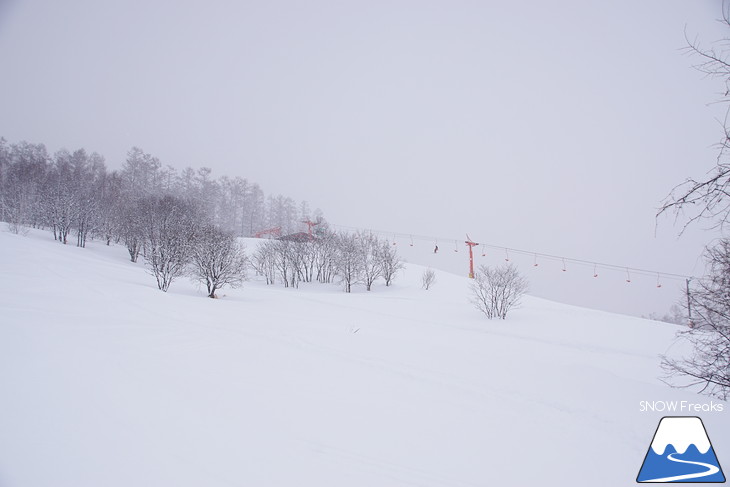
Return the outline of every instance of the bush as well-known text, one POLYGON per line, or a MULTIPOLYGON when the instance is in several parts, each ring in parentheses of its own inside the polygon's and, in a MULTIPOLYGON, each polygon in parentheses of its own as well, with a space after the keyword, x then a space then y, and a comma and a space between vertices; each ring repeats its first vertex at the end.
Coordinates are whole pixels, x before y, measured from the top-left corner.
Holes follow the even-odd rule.
POLYGON ((436 273, 430 268, 425 270, 422 276, 422 285, 423 289, 427 290, 435 284, 436 278, 436 273))
POLYGON ((528 289, 528 281, 520 274, 515 266, 510 263, 496 268, 480 266, 471 285, 472 296, 471 302, 490 319, 494 318, 505 319, 508 311, 519 305, 521 298, 528 289))

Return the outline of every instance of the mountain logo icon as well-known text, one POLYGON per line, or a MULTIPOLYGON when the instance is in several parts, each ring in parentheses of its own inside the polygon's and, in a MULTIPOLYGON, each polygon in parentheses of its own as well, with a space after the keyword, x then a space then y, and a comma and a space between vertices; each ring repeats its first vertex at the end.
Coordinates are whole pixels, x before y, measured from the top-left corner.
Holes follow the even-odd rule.
POLYGON ((663 417, 660 421, 644 460, 636 480, 639 483, 683 483, 687 482, 698 483, 724 483, 726 479, 717 458, 703 423, 699 417, 663 417))

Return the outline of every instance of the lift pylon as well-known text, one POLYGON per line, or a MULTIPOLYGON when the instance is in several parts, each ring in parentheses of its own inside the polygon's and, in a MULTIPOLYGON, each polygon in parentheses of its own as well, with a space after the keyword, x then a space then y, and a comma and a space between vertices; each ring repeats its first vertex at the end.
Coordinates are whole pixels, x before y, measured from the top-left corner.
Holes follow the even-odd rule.
POLYGON ((314 239, 313 231, 313 227, 319 225, 319 222, 312 222, 312 221, 308 219, 304 221, 301 222, 307 225, 308 229, 309 239, 312 240, 314 239))
POLYGON ((469 249, 469 275, 468 277, 473 279, 474 277, 473 258, 473 247, 479 245, 479 243, 473 242, 468 235, 466 235, 467 239, 465 242, 469 249))

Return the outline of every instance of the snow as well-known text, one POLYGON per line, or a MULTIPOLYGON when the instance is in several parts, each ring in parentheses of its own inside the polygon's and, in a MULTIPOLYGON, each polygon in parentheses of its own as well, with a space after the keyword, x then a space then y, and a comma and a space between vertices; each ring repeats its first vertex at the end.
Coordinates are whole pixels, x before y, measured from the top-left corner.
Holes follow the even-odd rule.
MULTIPOLYGON (((468 303, 467 278, 438 271, 436 284, 429 292, 420 288, 423 267, 409 263, 391 288, 377 283, 372 292, 343 293, 338 285, 304 284, 298 289, 286 289, 253 279, 240 290, 223 289, 218 300, 205 299, 205 290, 184 278, 173 283, 169 293, 161 293, 141 263, 130 263, 125 248, 91 241, 86 249, 60 245, 46 232, 34 231, 24 237, 3 231, 0 235, 0 479, 2 487, 157 486, 441 486, 626 485, 633 483, 662 413, 638 411, 641 400, 705 400, 689 392, 672 389, 659 381, 659 353, 675 353, 675 326, 555 303, 529 296, 505 321, 489 321, 468 303)), ((721 463, 730 453, 730 423, 725 412, 702 416, 721 463)))

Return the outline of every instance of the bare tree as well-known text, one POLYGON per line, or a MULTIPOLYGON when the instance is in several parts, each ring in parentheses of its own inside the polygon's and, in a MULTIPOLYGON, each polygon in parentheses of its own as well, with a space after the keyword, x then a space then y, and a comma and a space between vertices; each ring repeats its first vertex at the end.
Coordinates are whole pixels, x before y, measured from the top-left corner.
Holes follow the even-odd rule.
POLYGON ((361 260, 360 265, 362 282, 365 284, 367 291, 371 291, 373 283, 382 275, 382 260, 380 256, 381 247, 381 243, 378 237, 368 232, 361 232, 357 235, 359 243, 359 247, 358 252, 361 260))
POLYGON ((666 381, 676 387, 699 387, 701 393, 727 400, 730 395, 730 239, 723 239, 717 245, 706 250, 706 258, 709 270, 709 274, 695 285, 688 296, 692 312, 692 322, 690 328, 677 334, 679 339, 688 341, 694 350, 691 356, 677 359, 664 356, 662 362, 666 381))
POLYGON ((520 304, 521 298, 527 290, 528 284, 526 278, 520 275, 516 267, 510 263, 499 267, 493 268, 484 265, 480 266, 471 285, 472 297, 471 302, 490 319, 494 318, 505 319, 508 311, 520 304))
POLYGON ((298 288, 301 281, 304 280, 305 272, 304 246, 301 242, 293 241, 282 241, 280 242, 284 256, 288 260, 291 271, 289 280, 292 287, 298 288))
POLYGON ((55 239, 66 245, 68 236, 77 217, 79 209, 77 194, 77 183, 74 177, 74 155, 62 149, 55 154, 53 164, 47 176, 43 194, 43 203, 46 219, 52 227, 55 239))
POLYGON ((209 225, 200 229, 192 247, 191 258, 191 272, 193 277, 206 286, 209 298, 216 298, 216 291, 226 285, 233 287, 238 287, 245 281, 248 262, 244 247, 238 243, 234 236, 213 226, 209 225))
POLYGON ((276 270, 276 241, 266 241, 257 248, 253 255, 252 265, 257 274, 265 276, 267 285, 274 284, 275 282, 276 270))
POLYGON ((399 257, 395 247, 387 242, 382 242, 379 256, 382 272, 382 276, 385 281, 386 286, 390 286, 399 271, 405 267, 399 257))
POLYGON ((285 287, 291 287, 298 288, 299 279, 298 256, 296 255, 295 242, 278 240, 273 242, 272 249, 273 247, 274 263, 279 275, 285 287))
POLYGON ((103 176, 98 186, 99 209, 98 216, 98 232, 107 244, 105 245, 110 245, 113 239, 117 241, 121 240, 121 228, 123 212, 123 207, 121 197, 121 177, 116 173, 111 173, 103 176))
POLYGON ((174 279, 183 275, 190 258, 198 222, 195 209, 190 205, 179 199, 171 196, 166 196, 162 198, 154 197, 145 198, 141 204, 144 240, 144 256, 151 273, 155 276, 159 289, 166 292, 174 279))
POLYGON ((137 147, 134 147, 128 151, 126 160, 122 169, 121 174, 127 188, 134 193, 138 197, 148 196, 158 194, 162 180, 160 176, 161 162, 156 158, 137 147))
POLYGON ((3 198, 3 210, 7 223, 8 229, 15 234, 28 234, 28 229, 27 225, 30 223, 34 205, 38 199, 31 193, 27 191, 22 186, 16 188, 15 194, 11 196, 3 192, 3 196, 10 196, 3 198))
POLYGON ((302 280, 305 282, 312 282, 314 278, 314 273, 317 263, 317 249, 318 243, 315 238, 305 242, 301 242, 299 251, 300 253, 300 267, 302 271, 302 280))
POLYGON ((78 209, 74 224, 77 234, 77 246, 85 247, 89 235, 94 233, 100 226, 101 187, 106 174, 106 169, 103 157, 98 154, 94 153, 87 157, 85 151, 81 150, 74 153, 74 157, 76 164, 74 168, 74 176, 77 181, 76 192, 76 197, 78 209))
POLYGON ((13 233, 22 233, 26 227, 38 227, 48 222, 48 214, 44 205, 44 192, 49 171, 50 158, 45 147, 41 144, 36 145, 22 142, 8 147, 4 139, 0 138, 0 221, 6 221, 13 233))
POLYGON ((429 290, 431 286, 435 285, 436 279, 436 273, 430 268, 425 270, 422 276, 422 289, 429 290))
MULTIPOLYGON (((663 357, 662 365, 665 371, 665 381, 676 387, 700 387, 700 392, 725 399, 730 393, 730 283, 730 243, 726 237, 715 246, 707 248, 705 254, 708 264, 709 274, 697 282, 686 297, 693 313, 689 330, 679 332, 677 337, 688 341, 693 349, 691 356, 679 359, 663 357)), ((687 219, 682 231, 691 223, 701 220, 711 221, 713 227, 724 231, 730 218, 730 123, 730 34, 706 48, 697 39, 691 40, 687 38, 686 52, 700 61, 694 67, 709 77, 721 79, 725 86, 719 102, 728 105, 723 125, 724 129, 723 137, 718 144, 718 153, 715 165, 702 180, 688 179, 674 188, 662 204, 656 216, 672 210, 677 217, 687 213, 687 219)), ((721 23, 730 28, 730 7, 723 1, 721 23)))
MULTIPOLYGON (((682 231, 690 224, 699 220, 709 220, 715 228, 724 228, 730 217, 730 162, 728 158, 730 146, 730 106, 728 106, 723 125, 723 133, 721 141, 717 144, 718 150, 715 167, 709 170, 706 177, 701 179, 689 178, 674 188, 661 204, 657 216, 673 211, 677 218, 685 215, 687 219, 682 231)), ((718 102, 730 105, 730 34, 724 38, 708 47, 703 46, 697 39, 687 39, 686 52, 699 60, 695 68, 709 77, 721 79, 725 86, 724 93, 718 102)), ((723 2, 721 23, 730 28, 730 9, 727 2, 723 2)))
POLYGON ((357 235, 345 233, 341 233, 338 237, 337 260, 337 273, 342 280, 345 293, 351 293, 352 285, 360 281, 362 272, 361 246, 357 235))
POLYGON ((337 269, 338 241, 337 234, 328 231, 324 231, 319 234, 315 240, 315 257, 316 279, 321 283, 331 283, 336 273, 337 269))
POLYGON ((119 221, 117 230, 129 253, 131 262, 136 263, 144 243, 144 231, 143 222, 144 212, 148 211, 147 205, 140 201, 121 201, 119 207, 117 207, 117 217, 119 221))

